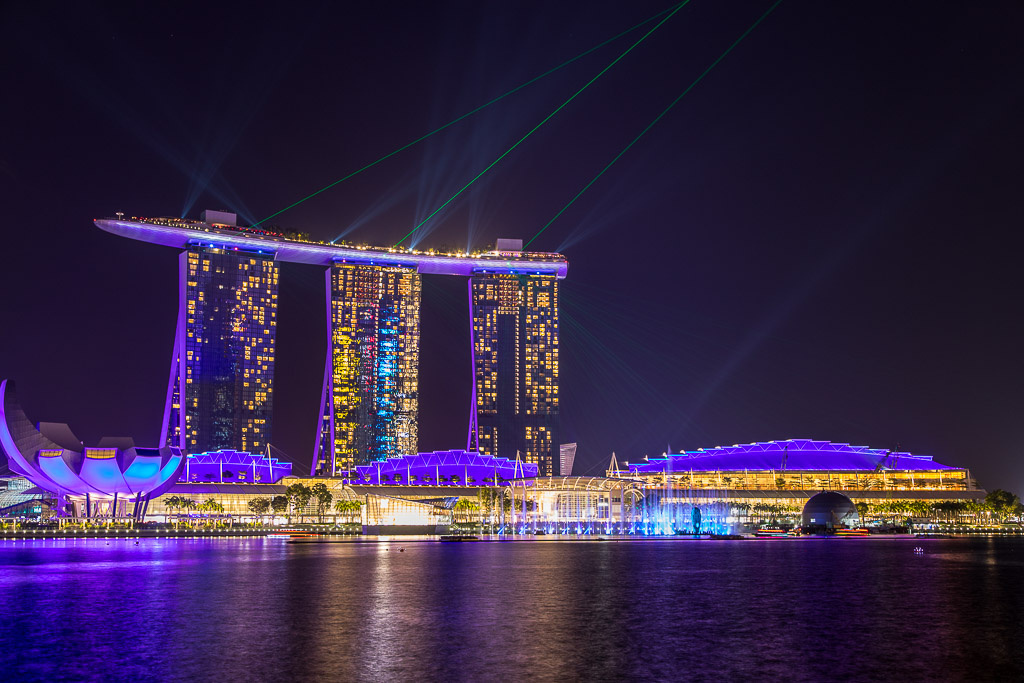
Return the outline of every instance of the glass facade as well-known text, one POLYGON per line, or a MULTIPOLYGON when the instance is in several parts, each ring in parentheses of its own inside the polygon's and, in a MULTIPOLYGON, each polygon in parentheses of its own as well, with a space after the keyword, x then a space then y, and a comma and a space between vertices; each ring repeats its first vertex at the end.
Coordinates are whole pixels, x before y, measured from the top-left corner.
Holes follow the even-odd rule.
POLYGON ((265 449, 271 438, 271 427, 279 267, 272 255, 191 245, 180 257, 181 303, 162 442, 180 446, 190 453, 227 449, 255 452, 265 449))
POLYGON ((314 474, 345 476, 357 466, 417 451, 419 324, 421 277, 414 267, 392 266, 337 262, 327 272, 329 332, 328 358, 325 373, 320 432, 314 474))
MULTIPOLYGON (((820 490, 843 491, 959 491, 974 488, 965 469, 945 469, 941 470, 912 470, 850 471, 828 470, 756 470, 744 471, 726 470, 647 473, 637 473, 651 488, 668 487, 702 490, 789 491, 820 490)), ((619 475, 629 476, 625 471, 619 475)))
POLYGON ((475 381, 476 448, 481 453, 515 459, 517 455, 525 462, 537 464, 542 477, 558 474, 558 374, 559 370, 558 329, 558 285, 556 276, 489 274, 471 278, 472 334, 475 381))

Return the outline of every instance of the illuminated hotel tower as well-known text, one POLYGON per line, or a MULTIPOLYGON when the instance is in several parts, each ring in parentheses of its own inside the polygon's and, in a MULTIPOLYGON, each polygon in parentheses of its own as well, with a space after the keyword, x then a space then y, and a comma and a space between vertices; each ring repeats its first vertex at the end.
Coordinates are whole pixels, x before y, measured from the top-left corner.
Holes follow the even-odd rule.
POLYGON ((326 274, 329 330, 328 352, 321 403, 321 424, 313 475, 345 476, 357 466, 417 451, 419 328, 421 281, 416 265, 376 265, 345 260, 333 263, 326 274))
POLYGON ((566 277, 568 264, 560 253, 523 252, 521 240, 500 240, 493 251, 470 254, 350 246, 312 241, 300 234, 286 235, 256 226, 238 226, 235 214, 206 210, 198 221, 172 217, 147 218, 118 216, 94 220, 100 229, 119 236, 185 250, 180 257, 180 306, 160 441, 194 453, 218 449, 262 452, 271 439, 278 278, 280 261, 327 268, 328 349, 312 473, 344 477, 358 465, 417 452, 419 317, 422 275, 449 275, 469 278, 474 376, 468 449, 537 463, 543 475, 558 472, 558 280, 566 277))
POLYGON ((279 268, 272 254, 190 244, 179 256, 180 297, 177 330, 160 443, 179 446, 191 454, 221 449, 260 452, 269 444, 273 401, 273 381, 279 268))
POLYGON ((514 459, 518 454, 524 462, 537 463, 541 476, 557 475, 559 458, 558 429, 558 278, 552 275, 481 274, 472 277, 470 283, 472 314, 472 345, 475 382, 471 421, 470 446, 476 445, 478 452, 514 459))

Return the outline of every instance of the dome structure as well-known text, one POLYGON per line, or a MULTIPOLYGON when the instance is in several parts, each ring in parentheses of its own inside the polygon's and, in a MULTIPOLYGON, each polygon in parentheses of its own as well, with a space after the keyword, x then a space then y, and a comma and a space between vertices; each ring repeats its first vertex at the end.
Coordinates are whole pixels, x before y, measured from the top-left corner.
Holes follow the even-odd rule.
POLYGON ((855 527, 860 525, 860 517, 856 506, 850 498, 840 493, 833 491, 824 491, 811 497, 804 506, 802 514, 802 522, 804 527, 823 527, 831 529, 838 527, 855 527))
POLYGON ((65 425, 47 425, 45 433, 31 423, 17 401, 12 381, 4 380, 0 385, 0 449, 6 456, 8 469, 27 478, 39 488, 61 495, 132 496, 146 499, 160 495, 177 481, 185 464, 185 454, 175 447, 146 448, 136 447, 120 448, 107 443, 100 447, 83 447, 65 425))
POLYGON ((882 470, 919 471, 952 471, 960 469, 936 462, 931 456, 827 441, 807 439, 788 439, 689 451, 652 458, 647 461, 627 464, 629 471, 638 474, 658 473, 662 472, 675 473, 693 471, 775 471, 780 470, 873 472, 882 470))

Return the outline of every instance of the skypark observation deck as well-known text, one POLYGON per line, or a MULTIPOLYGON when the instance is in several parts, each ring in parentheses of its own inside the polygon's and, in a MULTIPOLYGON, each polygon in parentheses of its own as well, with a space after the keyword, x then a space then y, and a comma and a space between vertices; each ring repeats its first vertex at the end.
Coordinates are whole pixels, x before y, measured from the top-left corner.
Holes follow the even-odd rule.
POLYGON ((390 248, 344 246, 326 242, 309 241, 285 237, 257 228, 246 228, 172 218, 133 218, 94 219, 95 224, 104 231, 120 236, 161 245, 185 249, 193 245, 257 252, 266 254, 273 253, 277 261, 327 266, 339 262, 384 266, 393 265, 416 267, 419 273, 468 276, 486 274, 542 275, 566 278, 567 262, 562 254, 535 252, 438 253, 394 247, 390 248))

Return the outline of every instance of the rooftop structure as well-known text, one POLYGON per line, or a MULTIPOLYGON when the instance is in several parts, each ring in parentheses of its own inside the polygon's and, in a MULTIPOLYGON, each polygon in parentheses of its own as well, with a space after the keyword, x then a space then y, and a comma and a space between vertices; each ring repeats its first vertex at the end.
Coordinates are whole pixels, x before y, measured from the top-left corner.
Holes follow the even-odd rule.
POLYGON ((353 477, 353 483, 364 484, 392 483, 402 485, 418 485, 422 486, 449 485, 493 486, 511 480, 524 477, 537 477, 538 469, 536 464, 524 463, 462 450, 453 450, 402 456, 367 465, 356 466, 358 477, 353 477))
POLYGON ((273 484, 292 474, 292 463, 283 462, 272 456, 231 450, 222 450, 195 454, 188 454, 184 470, 181 477, 181 483, 236 483, 241 484, 254 483, 273 484))
POLYGON ((567 275, 567 261, 561 254, 534 252, 441 253, 394 247, 387 248, 352 246, 301 239, 268 230, 173 218, 134 218, 129 219, 111 218, 94 220, 99 228, 116 235, 185 250, 194 245, 234 250, 274 253, 279 261, 328 266, 335 262, 354 263, 371 265, 414 266, 420 274, 470 275, 485 273, 536 275, 550 275, 562 279, 567 275))
POLYGON ((915 471, 962 471, 962 469, 935 462, 931 456, 919 455, 833 442, 804 439, 763 442, 685 452, 654 458, 644 462, 628 463, 628 472, 636 474, 646 474, 659 472, 720 471, 863 471, 872 472, 886 470, 915 471))

